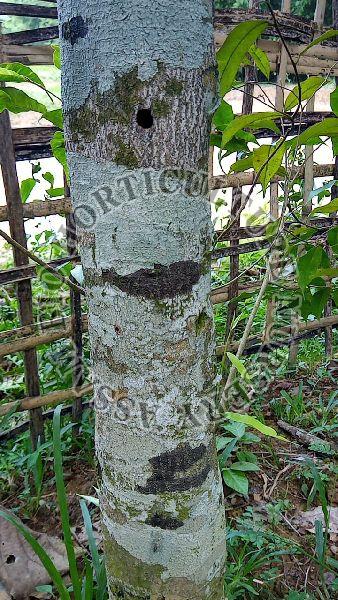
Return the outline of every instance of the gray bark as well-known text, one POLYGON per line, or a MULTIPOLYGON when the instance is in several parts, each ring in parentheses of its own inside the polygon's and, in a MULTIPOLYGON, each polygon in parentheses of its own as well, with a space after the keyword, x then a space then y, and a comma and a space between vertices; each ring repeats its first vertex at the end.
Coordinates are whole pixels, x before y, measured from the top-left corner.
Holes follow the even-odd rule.
POLYGON ((225 529, 222 489, 215 448, 212 417, 215 406, 215 390, 213 316, 210 300, 210 251, 212 234, 206 177, 210 115, 216 99, 217 85, 213 46, 212 4, 211 0, 123 0, 119 2, 87 0, 59 0, 60 32, 63 61, 63 107, 73 203, 78 230, 87 291, 96 412, 96 450, 102 473, 100 496, 110 592, 110 598, 162 600, 223 600, 223 575, 225 555, 225 529))

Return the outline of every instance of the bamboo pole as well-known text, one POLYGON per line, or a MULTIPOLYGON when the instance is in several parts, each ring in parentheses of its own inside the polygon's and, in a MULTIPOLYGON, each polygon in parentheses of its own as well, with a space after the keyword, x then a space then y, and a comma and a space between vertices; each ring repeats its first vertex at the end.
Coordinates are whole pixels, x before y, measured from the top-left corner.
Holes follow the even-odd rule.
MULTIPOLYGON (((15 239, 23 248, 27 249, 27 244, 19 183, 17 174, 14 147, 12 137, 10 120, 8 110, 0 113, 0 137, 1 141, 0 158, 3 182, 5 191, 11 237, 15 239)), ((22 326, 29 325, 34 322, 33 309, 33 298, 30 280, 18 283, 17 288, 18 307, 20 319, 22 326)), ((25 352, 24 359, 26 393, 30 396, 38 396, 40 392, 37 355, 35 349, 30 349, 25 352)), ((41 408, 34 408, 30 414, 30 428, 32 445, 34 450, 39 441, 43 441, 44 431, 41 408)), ((14 262, 16 266, 26 265, 28 261, 27 255, 14 246, 13 253, 14 262)), ((1 30, 0 31, 0 63, 3 53, 2 49, 1 30)))
POLYGON ((69 400, 87 395, 92 394, 93 388, 92 384, 87 384, 79 388, 73 388, 65 390, 55 391, 48 394, 34 397, 28 397, 22 400, 9 402, 0 406, 0 417, 4 416, 16 408, 16 412, 20 412, 26 410, 31 410, 43 407, 49 405, 57 405, 69 400))
MULTIPOLYGON (((72 388, 67 390, 55 391, 45 395, 36 397, 30 397, 17 401, 11 401, 0 406, 0 417, 4 416, 16 408, 16 412, 20 411, 29 410, 43 406, 60 404, 64 401, 91 394, 93 389, 91 384, 87 384, 79 388, 72 388)), ((338 326, 338 315, 334 315, 329 317, 301 324, 299 328, 299 337, 305 336, 318 330, 323 329, 328 326, 338 326)), ((290 344, 291 338, 274 343, 270 343, 273 350, 276 345, 281 346, 290 344)), ((248 340, 247 350, 250 350, 250 346, 256 342, 260 343, 258 337, 253 337, 248 340)), ((218 346, 215 354, 219 357, 223 356, 225 348, 224 346, 218 346)), ((287 334, 291 332, 291 327, 286 327, 281 329, 283 333, 287 334)), ((235 342, 228 348, 234 351, 238 346, 239 342, 235 342)), ((261 351, 263 345, 260 345, 258 349, 254 348, 255 353, 261 351)))
MULTIPOLYGON (((310 194, 314 186, 314 179, 315 175, 313 154, 314 148, 311 146, 306 145, 304 150, 305 160, 304 183, 304 190, 302 216, 305 221, 307 220, 312 209, 312 203, 310 194)), ((319 33, 323 26, 326 4, 326 0, 317 0, 314 18, 314 21, 318 27, 319 33)), ((299 345, 298 342, 293 342, 290 347, 289 358, 289 365, 293 366, 297 359, 299 345)), ((315 94, 309 100, 306 107, 306 111, 313 112, 315 105, 315 94)), ((294 320, 293 327, 294 337, 296 337, 299 325, 299 315, 295 314, 293 318, 294 320)))
MULTIPOLYGON (((287 71, 288 55, 287 51, 281 40, 279 40, 280 48, 280 59, 276 90, 275 107, 276 111, 282 112, 284 108, 284 89, 287 71)), ((265 325, 264 336, 263 338, 265 343, 268 343, 270 338, 274 322, 276 309, 276 299, 272 298, 267 304, 266 320, 265 325)), ((279 187, 278 182, 273 182, 270 187, 270 217, 271 221, 276 221, 279 217, 279 203, 278 205, 279 187)), ((282 0, 282 13, 289 14, 291 11, 291 0, 282 0)), ((278 262, 280 253, 276 249, 271 258, 271 266, 278 262)), ((273 279, 277 275, 276 271, 272 267, 271 278, 273 279)))

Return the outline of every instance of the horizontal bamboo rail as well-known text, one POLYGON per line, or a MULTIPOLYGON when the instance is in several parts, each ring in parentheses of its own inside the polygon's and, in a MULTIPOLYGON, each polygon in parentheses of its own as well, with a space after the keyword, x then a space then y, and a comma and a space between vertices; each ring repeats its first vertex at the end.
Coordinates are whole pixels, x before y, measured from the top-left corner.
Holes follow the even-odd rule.
POLYGON ((38 6, 34 5, 22 4, 16 4, 12 3, 0 2, 0 15, 18 16, 29 17, 33 17, 53 19, 57 19, 57 9, 53 7, 38 6))
MULTIPOLYGON (((25 336, 17 340, 0 344, 0 359, 7 355, 31 349, 46 344, 71 337, 72 331, 72 319, 64 319, 63 326, 53 330, 42 333, 25 336)), ((83 332, 88 331, 88 321, 87 316, 85 313, 82 318, 82 324, 83 332)), ((48 329, 45 322, 45 329, 48 329)), ((51 328, 52 324, 50 324, 51 328)))
MULTIPOLYGON (((37 275, 36 270, 36 266, 33 264, 28 264, 21 267, 15 267, 8 269, 0 271, 0 285, 11 285, 20 281, 35 278, 37 275)), ((69 256, 57 259, 47 262, 48 265, 52 267, 57 267, 65 264, 71 261, 75 263, 79 261, 79 257, 74 257, 69 256)))
POLYGON ((65 390, 60 390, 52 392, 48 394, 34 397, 28 397, 18 401, 13 401, 0 405, 0 417, 4 416, 15 409, 16 405, 18 404, 16 412, 34 409, 44 406, 57 405, 65 401, 71 400, 92 394, 93 390, 93 386, 91 384, 87 384, 78 388, 73 388, 65 390))
MULTIPOLYGON (((72 210, 71 202, 70 198, 61 198, 61 199, 27 202, 23 208, 25 218, 31 218, 54 215, 55 214, 69 214, 72 210)), ((232 187, 238 187, 249 186, 253 184, 255 179, 255 173, 251 171, 232 174, 215 176, 211 178, 211 190, 217 190, 232 187)), ((314 177, 320 177, 333 176, 334 172, 334 164, 325 164, 323 165, 314 165, 314 177)), ((0 222, 8 221, 8 211, 6 205, 0 205, 0 222)), ((295 169, 290 173, 290 177, 295 177, 298 173, 300 177, 304 174, 304 168, 295 169)), ((275 176, 272 181, 283 181, 283 177, 275 176)))
MULTIPOLYGON (((70 214, 72 210, 71 202, 70 198, 61 198, 61 199, 27 202, 23 207, 24 218, 29 219, 53 215, 63 215, 70 214)), ((6 205, 0 205, 0 222, 4 222, 8 220, 8 211, 6 205)))
MULTIPOLYGON (((254 183, 255 175, 254 171, 250 171, 246 172, 242 172, 235 174, 215 176, 211 178, 211 189, 213 190, 224 189, 230 187, 239 187, 250 186, 254 183)), ((320 177, 333 176, 334 172, 334 164, 325 164, 323 165, 314 165, 314 177, 320 177)), ((299 168, 291 170, 290 175, 290 179, 298 175, 301 177, 304 175, 304 168, 299 168)), ((274 182, 283 181, 284 177, 280 176, 276 176, 271 180, 274 182)))
MULTIPOLYGON (((52 137, 57 129, 54 127, 30 127, 26 128, 16 128, 12 130, 16 157, 17 161, 38 159, 52 157, 52 153, 50 143, 52 137)), ((317 112, 304 112, 301 117, 296 117, 294 123, 288 123, 289 135, 297 135, 302 132, 308 127, 316 123, 320 122, 323 118, 334 117, 333 113, 328 111, 319 113, 317 112)), ((262 129, 257 132, 256 139, 271 138, 271 130, 266 129, 262 129)), ((276 119, 276 125, 281 127, 281 121, 276 119)))
MULTIPOLYGON (((71 337, 72 329, 72 318, 61 318, 43 322, 28 326, 9 330, 0 334, 0 340, 6 339, 6 342, 0 344, 0 358, 29 349, 35 348, 45 344, 52 343, 61 339, 67 339, 71 337), (48 330, 43 333, 39 330, 48 330), (19 336, 19 339, 14 339, 19 336)), ((336 324, 338 321, 338 315, 334 315, 318 321, 313 321, 300 325, 299 331, 311 331, 336 324)), ((211 291, 211 300, 213 305, 220 304, 227 301, 229 297, 228 292, 228 286, 222 286, 211 291)), ((245 292, 252 292, 260 288, 261 282, 258 281, 239 286, 239 293, 245 292)), ((88 316, 85 312, 82 317, 82 322, 83 332, 88 332, 88 316)), ((282 286, 288 289, 297 289, 297 285, 291 281, 285 281, 282 286)), ((291 331, 291 328, 286 328, 285 331, 291 331)))
MULTIPOLYGON (((230 10, 219 10, 215 11, 214 26, 216 33, 221 33, 225 34, 230 32, 235 26, 250 19, 257 20, 266 20, 269 24, 263 35, 278 37, 278 33, 275 27, 274 21, 270 13, 263 12, 253 9, 232 9, 230 10)), ((284 13, 275 10, 275 13, 279 27, 284 38, 289 42, 293 42, 307 44, 311 42, 317 30, 316 24, 312 21, 296 15, 284 13)))
MULTIPOLYGON (((297 334, 294 336, 280 340, 274 341, 273 339, 268 344, 264 344, 257 336, 249 338, 244 352, 245 355, 269 351, 281 347, 289 345, 296 340, 305 338, 317 331, 326 329, 328 327, 337 327, 338 323, 338 315, 335 315, 327 317, 305 323, 300 323, 297 334)), ((216 348, 216 356, 221 358, 226 350, 226 346, 222 345, 216 348)), ((292 326, 281 328, 280 332, 286 336, 292 334, 292 326)), ((239 342, 235 342, 229 346, 229 351, 236 351, 239 345, 239 342)))
POLYGON ((3 46, 3 50, 4 60, 7 62, 21 62, 24 64, 32 66, 49 65, 53 65, 53 49, 49 46, 35 45, 27 45, 25 46, 8 44, 8 45, 3 46))
POLYGON ((35 322, 34 324, 23 326, 0 332, 0 341, 12 339, 19 337, 24 338, 33 334, 39 333, 41 331, 60 326, 66 327, 71 324, 71 317, 59 317, 53 319, 39 322, 35 322))
POLYGON ((56 39, 59 35, 59 31, 57 26, 50 26, 46 27, 37 29, 29 30, 6 34, 2 36, 2 42, 5 44, 14 44, 18 45, 29 44, 56 39))
MULTIPOLYGON (((21 400, 8 402, 0 406, 0 417, 4 416, 16 408, 15 412, 24 411, 49 405, 56 405, 68 400, 77 398, 92 394, 93 388, 92 384, 87 384, 78 388, 73 388, 66 390, 56 391, 45 395, 29 398, 25 398, 21 400)), ((300 325, 297 336, 265 345, 260 343, 257 337, 249 339, 245 353, 249 353, 262 351, 264 352, 290 344, 295 339, 301 339, 318 330, 324 329, 329 326, 334 327, 338 325, 338 314, 300 325)), ((222 357, 226 348, 223 346, 218 346, 216 350, 216 356, 222 357)), ((235 351, 238 346, 238 342, 234 342, 229 347, 229 351, 235 351)), ((286 334, 290 334, 292 327, 284 327, 281 331, 286 334)))

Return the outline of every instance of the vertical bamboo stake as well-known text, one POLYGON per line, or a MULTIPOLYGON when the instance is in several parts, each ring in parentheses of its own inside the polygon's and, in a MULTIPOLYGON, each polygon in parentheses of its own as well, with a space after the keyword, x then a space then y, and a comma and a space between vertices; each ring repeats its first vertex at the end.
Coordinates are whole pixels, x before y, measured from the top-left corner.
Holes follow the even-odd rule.
MULTIPOLYGON (((284 46, 280 40, 280 60, 277 79, 275 103, 275 107, 277 111, 282 111, 284 106, 284 87, 286 79, 288 55, 284 46)), ((271 336, 271 332, 273 327, 276 308, 276 300, 272 298, 268 303, 267 308, 264 337, 263 339, 264 343, 269 343, 271 336)), ((272 222, 279 218, 279 207, 278 203, 279 187, 278 183, 272 183, 270 187, 270 218, 272 222)), ((291 0, 283 0, 281 10, 284 13, 291 13, 291 0)), ((271 264, 278 264, 279 252, 277 251, 273 253, 271 264)), ((271 279, 273 278, 273 273, 271 279)))
MULTIPOLYGON (((314 173, 313 146, 305 146, 305 163, 304 186, 303 217, 305 220, 309 215, 312 208, 312 203, 309 197, 314 185, 314 173)), ((326 0, 317 0, 314 18, 314 21, 317 25, 317 29, 320 30, 323 26, 326 4, 326 0)), ((295 342, 290 346, 289 357, 289 364, 292 365, 296 362, 299 346, 299 342, 295 342)), ((307 103, 306 112, 313 112, 315 105, 315 95, 307 103)), ((297 334, 299 323, 299 316, 295 315, 293 336, 297 334)))
MULTIPOLYGON (((78 388, 82 386, 84 382, 83 361, 83 328, 82 317, 81 294, 70 288, 70 296, 72 332, 73 354, 73 387, 78 388)), ((66 233, 68 254, 71 256, 77 256, 77 240, 75 219, 73 213, 66 216, 66 233)), ((77 424, 73 429, 74 436, 78 433, 79 429, 78 425, 81 421, 83 409, 83 400, 80 395, 73 400, 72 409, 72 416, 73 422, 77 424)), ((65 177, 65 195, 70 196, 70 191, 65 177)))
MULTIPOLYGON (((26 248, 27 244, 24 224, 23 209, 16 167, 15 153, 13 143, 11 125, 8 111, 0 113, 0 137, 1 141, 0 152, 0 159, 7 206, 10 231, 11 237, 26 248)), ((30 279, 17 283, 17 294, 21 326, 29 325, 34 323, 32 290, 30 279)), ((35 349, 31 349, 24 352, 25 382, 27 396, 38 396, 40 392, 37 354, 35 349)), ((30 411, 30 428, 32 445, 35 449, 39 439, 43 441, 44 431, 42 413, 42 407, 30 411)), ((22 266, 29 263, 27 256, 13 247, 13 254, 15 266, 22 266)), ((0 46, 0 60, 2 52, 2 46, 0 46)))
MULTIPOLYGON (((326 355, 330 360, 333 356, 333 332, 332 327, 327 327, 325 330, 325 349, 326 355)), ((332 27, 337 30, 338 27, 338 0, 332 0, 332 27)), ((327 304, 325 308, 324 315, 329 317, 332 313, 332 299, 330 299, 327 304)), ((331 193, 332 200, 338 197, 338 186, 333 186, 331 193)), ((335 160, 334 175, 334 179, 338 179, 338 158, 336 155, 335 160)), ((335 85, 338 86, 338 77, 335 77, 335 85)), ((336 38, 336 45, 338 50, 338 38, 336 38)))
MULTIPOLYGON (((240 255, 238 254, 230 257, 230 281, 232 281, 228 289, 228 303, 226 329, 226 339, 231 331, 233 320, 235 319, 237 312, 237 302, 230 302, 238 296, 239 290, 239 279, 238 281, 240 255)), ((256 70, 254 66, 247 66, 245 69, 245 84, 242 106, 242 114, 250 114, 252 111, 253 103, 254 83, 250 83, 256 79, 256 70)), ((240 186, 232 189, 231 220, 235 217, 241 205, 242 189, 240 186)), ((236 228, 240 226, 240 216, 233 220, 233 227, 236 228)), ((241 240, 237 238, 232 240, 232 246, 239 246, 241 240)), ((249 8, 253 8, 254 2, 250 0, 249 4, 249 8)))

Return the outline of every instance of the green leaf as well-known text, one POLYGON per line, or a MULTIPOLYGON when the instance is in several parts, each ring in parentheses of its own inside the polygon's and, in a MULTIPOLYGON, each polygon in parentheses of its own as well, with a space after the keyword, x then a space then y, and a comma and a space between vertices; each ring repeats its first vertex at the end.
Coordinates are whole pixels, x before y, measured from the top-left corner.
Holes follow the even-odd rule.
POLYGON ((322 206, 319 206, 312 210, 310 214, 312 215, 320 213, 324 214, 328 214, 336 212, 338 209, 338 198, 334 198, 331 202, 322 206))
POLYGON ((64 196, 65 192, 65 191, 64 187, 60 187, 58 188, 51 188, 47 190, 46 191, 47 195, 52 198, 55 198, 64 196))
POLYGON ((96 579, 98 582, 100 578, 101 568, 101 563, 97 546, 93 531, 92 523, 89 511, 87 506, 84 500, 80 500, 80 504, 83 516, 86 532, 94 569, 95 571, 96 579))
POLYGON ((47 111, 46 106, 39 102, 35 99, 31 97, 20 89, 10 87, 6 87, 5 90, 1 89, 0 92, 0 112, 6 109, 13 113, 17 114, 23 112, 34 111, 42 114, 47 111))
POLYGON ((236 437, 238 438, 242 438, 245 433, 245 425, 234 421, 223 425, 223 428, 227 431, 231 433, 236 437))
POLYGON ((280 167, 284 156, 285 148, 285 143, 273 146, 263 145, 253 151, 253 166, 257 174, 261 171, 259 176, 259 180, 262 185, 264 193, 265 193, 270 182, 280 167))
POLYGON ((323 277, 336 278, 338 275, 338 268, 334 267, 327 267, 329 268, 324 268, 318 269, 318 270, 315 275, 317 279, 317 277, 323 277))
POLYGON ((323 529, 323 525, 321 521, 317 520, 315 522, 315 527, 316 549, 316 554, 319 561, 321 563, 323 562, 325 554, 325 547, 323 529))
POLYGON ((45 179, 53 188, 54 184, 55 179, 53 174, 49 172, 46 172, 42 174, 43 179, 45 179))
POLYGON ((238 438, 233 438, 232 441, 227 444, 225 448, 222 452, 219 458, 219 463, 221 468, 224 468, 236 446, 238 441, 238 438))
POLYGON ((316 45, 321 43, 321 42, 338 35, 338 30, 332 29, 330 29, 317 38, 315 39, 309 44, 300 52, 299 56, 303 55, 307 50, 316 45))
POLYGON ((249 415, 245 415, 237 413, 230 412, 226 412, 225 415, 229 420, 237 421, 257 430, 267 436, 270 437, 279 439, 283 441, 287 440, 283 437, 278 435, 278 434, 274 428, 267 426, 262 423, 256 418, 249 415))
POLYGON ((330 262, 327 256, 322 247, 318 246, 310 248, 305 254, 298 258, 297 263, 297 277, 300 288, 304 291, 309 284, 316 276, 320 276, 318 274, 320 267, 326 268, 330 266, 330 262))
POLYGON ((27 81, 25 77, 12 71, 8 68, 6 68, 2 66, 0 66, 0 80, 1 82, 22 83, 26 83, 27 81))
POLYGON ((60 109, 56 109, 51 111, 47 111, 43 116, 43 118, 47 120, 57 127, 62 130, 63 128, 63 117, 61 107, 60 109))
POLYGON ((0 509, 0 517, 6 520, 14 526, 22 535, 31 547, 39 559, 49 575, 60 596, 60 600, 70 600, 70 596, 65 586, 61 575, 44 549, 26 527, 13 515, 0 509))
POLYGON ((231 105, 226 102, 222 100, 220 105, 216 111, 213 118, 213 124, 218 130, 223 131, 226 126, 234 119, 234 114, 231 105))
POLYGON ((249 462, 244 461, 240 461, 231 464, 231 470, 241 471, 246 472, 256 472, 260 470, 260 468, 257 464, 249 462))
POLYGON ((263 120, 265 125, 270 122, 281 117, 281 113, 273 111, 269 112, 259 112, 254 114, 244 115, 235 118, 228 126, 223 133, 222 139, 222 143, 223 147, 239 132, 246 128, 249 128, 253 126, 259 128, 263 120))
POLYGON ((31 193, 35 186, 36 186, 37 182, 36 180, 32 178, 28 178, 28 179, 22 181, 21 185, 20 186, 20 193, 22 202, 25 203, 28 199, 31 193))
POLYGON ((338 135, 338 118, 329 117, 318 123, 309 127, 297 137, 293 138, 290 143, 289 142, 290 147, 295 147, 298 145, 304 145, 308 144, 311 145, 311 139, 318 136, 333 137, 338 135))
POLYGON ((218 437, 216 440, 216 447, 218 452, 219 452, 225 448, 228 444, 234 440, 234 438, 233 437, 225 436, 221 436, 223 437, 218 437))
POLYGON ((266 237, 274 237, 278 231, 280 224, 281 220, 280 218, 268 223, 268 224, 266 228, 266 237))
POLYGON ((334 253, 338 253, 338 226, 331 228, 329 232, 328 233, 328 242, 332 248, 332 249, 334 253))
POLYGON ((330 288, 324 287, 315 292, 312 296, 311 292, 306 294, 304 300, 301 305, 301 312, 302 316, 306 321, 310 315, 314 315, 317 319, 321 318, 324 309, 331 294, 330 288))
POLYGON ((23 77, 25 82, 30 82, 39 86, 45 88, 45 85, 38 75, 28 66, 17 62, 12 63, 4 63, 0 65, 0 69, 6 69, 19 76, 23 77))
MULTIPOLYGON (((317 76, 312 76, 300 83, 301 93, 301 101, 304 101, 312 97, 321 86, 326 82, 326 78, 317 76)), ((299 101, 299 89, 297 84, 290 92, 285 101, 285 111, 289 111, 293 108, 298 105, 299 101)))
POLYGON ((222 144, 222 135, 220 134, 211 133, 210 138, 210 145, 216 147, 221 148, 222 144))
POLYGON ((238 25, 230 32, 222 46, 217 53, 217 59, 220 78, 220 94, 222 98, 231 88, 235 80, 236 75, 249 49, 267 27, 268 22, 260 20, 249 20, 238 25))
POLYGON ((254 61, 258 69, 262 72, 265 77, 269 80, 270 74, 270 65, 269 60, 265 52, 260 48, 254 45, 249 49, 249 53, 254 61))
POLYGON ((69 180, 69 169, 68 167, 65 146, 64 135, 62 131, 57 131, 54 135, 51 141, 51 146, 54 157, 58 160, 63 167, 66 174, 67 180, 69 180))
POLYGON ((55 67, 59 69, 61 69, 61 52, 60 47, 58 44, 54 44, 52 45, 53 51, 53 62, 55 67))
POLYGON ((332 145, 333 155, 335 158, 338 154, 338 136, 332 136, 331 141, 332 141, 332 145))
POLYGON ((70 527, 68 506, 65 485, 64 481, 62 459, 61 438, 60 430, 61 428, 61 412, 62 406, 60 405, 54 410, 53 421, 53 436, 54 458, 54 467, 58 504, 60 512, 62 527, 64 541, 66 548, 69 565, 69 569, 73 588, 74 598, 81 598, 81 583, 78 571, 74 546, 70 527))
POLYGON ((336 89, 330 94, 330 103, 332 111, 333 112, 334 112, 337 117, 338 115, 338 88, 334 88, 336 89))
POLYGON ((227 486, 234 490, 243 495, 248 495, 249 482, 247 478, 243 473, 234 471, 230 469, 223 469, 222 472, 223 479, 227 486))
POLYGON ((250 376, 243 362, 232 353, 230 352, 226 352, 228 358, 232 364, 237 370, 241 376, 245 381, 249 381, 250 380, 250 376))
POLYGON ((235 162, 230 168, 230 172, 239 172, 244 171, 248 169, 253 168, 253 157, 251 152, 251 155, 245 158, 240 159, 235 162))

